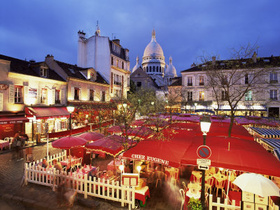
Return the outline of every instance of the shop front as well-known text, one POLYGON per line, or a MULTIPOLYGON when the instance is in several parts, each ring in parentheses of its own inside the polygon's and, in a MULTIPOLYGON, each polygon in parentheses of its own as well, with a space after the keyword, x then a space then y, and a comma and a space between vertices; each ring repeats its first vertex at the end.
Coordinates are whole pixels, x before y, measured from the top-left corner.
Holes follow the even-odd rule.
POLYGON ((8 115, 2 115, 0 118, 0 139, 3 139, 7 137, 14 137, 15 133, 19 132, 21 133, 25 132, 25 123, 29 121, 24 115, 15 116, 15 115, 10 116, 8 115))
POLYGON ((26 114, 28 118, 30 121, 29 125, 27 125, 28 129, 28 133, 32 136, 33 141, 40 142, 42 138, 46 138, 46 134, 49 133, 53 133, 67 130, 69 123, 68 119, 70 115, 66 108, 67 107, 27 107, 26 110, 26 114))

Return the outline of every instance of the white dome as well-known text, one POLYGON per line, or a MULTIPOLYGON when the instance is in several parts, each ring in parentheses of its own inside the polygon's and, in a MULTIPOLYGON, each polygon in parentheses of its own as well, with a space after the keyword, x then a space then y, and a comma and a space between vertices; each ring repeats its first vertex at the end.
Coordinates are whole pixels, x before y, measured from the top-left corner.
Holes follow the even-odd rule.
POLYGON ((177 77, 177 72, 175 67, 173 66, 172 61, 172 57, 170 57, 169 60, 169 64, 166 69, 165 71, 165 75, 168 76, 173 77, 177 77))
POLYGON ((151 57, 149 56, 153 57, 157 56, 164 57, 163 51, 161 47, 157 42, 155 36, 155 30, 153 30, 152 34, 152 38, 150 42, 146 47, 144 51, 144 53, 143 57, 151 57))

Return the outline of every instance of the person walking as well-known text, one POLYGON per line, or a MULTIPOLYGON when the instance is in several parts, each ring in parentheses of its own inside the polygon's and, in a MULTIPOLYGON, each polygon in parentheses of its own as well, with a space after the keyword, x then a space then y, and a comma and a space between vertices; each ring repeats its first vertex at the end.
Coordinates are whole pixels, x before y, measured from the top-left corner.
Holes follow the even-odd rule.
POLYGON ((16 133, 14 137, 15 144, 16 146, 15 151, 16 149, 16 155, 17 161, 21 160, 21 153, 20 155, 22 144, 21 139, 19 133, 16 133))

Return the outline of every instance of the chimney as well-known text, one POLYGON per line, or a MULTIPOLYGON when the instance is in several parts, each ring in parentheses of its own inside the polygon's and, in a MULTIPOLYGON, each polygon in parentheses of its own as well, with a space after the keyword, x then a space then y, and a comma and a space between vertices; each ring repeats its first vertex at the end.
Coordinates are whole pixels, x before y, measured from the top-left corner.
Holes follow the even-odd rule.
POLYGON ((253 62, 256 63, 257 61, 257 53, 255 51, 252 57, 253 62))
POLYGON ((54 60, 54 56, 50 54, 48 54, 45 58, 45 60, 49 60, 53 61, 54 60))
POLYGON ((79 30, 78 33, 79 38, 85 39, 85 37, 86 33, 82 31, 79 30))
POLYGON ((120 40, 118 39, 114 39, 113 42, 119 45, 120 45, 120 40))
POLYGON ((216 56, 212 56, 212 65, 215 65, 216 61, 216 56))

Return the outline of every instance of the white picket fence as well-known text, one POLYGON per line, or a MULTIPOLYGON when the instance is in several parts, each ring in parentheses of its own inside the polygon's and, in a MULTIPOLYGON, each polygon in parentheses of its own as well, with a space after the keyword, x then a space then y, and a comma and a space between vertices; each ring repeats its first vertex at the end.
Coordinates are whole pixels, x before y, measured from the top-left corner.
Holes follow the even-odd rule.
MULTIPOLYGON (((62 171, 61 173, 53 168, 49 169, 45 169, 34 162, 25 164, 25 169, 24 184, 33 183, 51 187, 54 192, 57 187, 61 181, 65 181, 67 188, 73 189, 78 193, 83 194, 85 199, 88 196, 92 196, 114 201, 120 202, 123 208, 127 203, 129 209, 135 208, 135 187, 128 187, 120 185, 119 181, 112 181, 105 179, 95 178, 89 177, 86 175, 80 176, 70 172, 67 173, 62 171)), ((59 157, 53 158, 55 159, 59 157)))
POLYGON ((218 210, 220 210, 222 208, 226 210, 242 209, 241 208, 241 204, 238 205, 240 206, 236 206, 235 200, 232 201, 232 204, 229 204, 228 199, 224 199, 224 203, 221 203, 221 201, 220 197, 217 198, 217 202, 213 202, 213 196, 211 193, 209 196, 209 210, 212 210, 214 206, 218 210))

